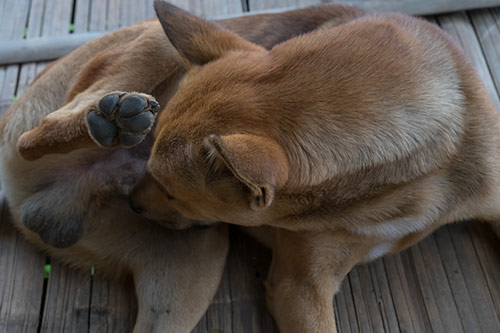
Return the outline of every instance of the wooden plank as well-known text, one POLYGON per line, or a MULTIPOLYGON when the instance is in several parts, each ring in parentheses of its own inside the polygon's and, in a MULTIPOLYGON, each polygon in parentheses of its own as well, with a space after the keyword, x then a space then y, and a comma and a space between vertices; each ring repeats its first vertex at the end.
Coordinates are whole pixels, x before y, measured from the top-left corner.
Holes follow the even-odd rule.
POLYGON ((265 306, 264 289, 262 282, 264 278, 267 274, 266 270, 270 261, 270 253, 254 240, 239 231, 232 230, 231 235, 231 251, 229 255, 227 263, 229 276, 231 301, 231 310, 232 332, 278 332, 265 306))
POLYGON ((435 235, 438 248, 444 263, 446 263, 444 267, 447 275, 447 278, 453 294, 461 322, 466 331, 474 331, 478 326, 477 318, 474 312, 473 306, 460 268, 454 248, 449 244, 452 244, 448 228, 444 228, 437 231, 435 235))
POLYGON ((377 296, 377 288, 376 281, 371 274, 370 269, 370 265, 361 265, 357 267, 360 280, 361 287, 363 295, 368 311, 370 319, 372 331, 379 332, 384 331, 384 326, 380 310, 379 304, 379 300, 377 296))
POLYGON ((104 279, 100 278, 97 271, 93 278, 89 322, 89 332, 131 332, 134 325, 137 312, 137 304, 133 286, 129 284, 122 284, 104 279))
POLYGON ((357 320, 356 311, 354 304, 354 297, 352 292, 351 283, 348 275, 342 283, 341 287, 341 291, 344 296, 345 304, 347 315, 347 320, 350 325, 350 332, 356 333, 361 331, 357 320))
POLYGON ((53 36, 64 35, 69 33, 69 27, 71 22, 72 12, 72 8, 73 2, 65 0, 46 0, 42 28, 42 36, 53 36))
POLYGON ((80 33, 55 37, 50 37, 34 38, 16 41, 0 41, 0 64, 14 64, 38 61, 44 61, 56 59, 71 52, 83 44, 87 42, 103 36, 105 32, 97 33, 80 33))
POLYGON ((387 271, 388 283, 393 299, 395 309, 401 331, 408 332, 419 332, 418 328, 413 327, 416 322, 416 317, 412 308, 412 304, 409 300, 408 283, 401 271, 403 270, 399 256, 394 256, 390 255, 383 258, 384 263, 387 271))
POLYGON ((120 27, 124 25, 121 23, 120 14, 121 16, 120 10, 120 6, 121 0, 109 0, 108 5, 107 22, 108 20, 108 29, 111 30, 120 28, 120 27))
POLYGON ((90 3, 89 28, 89 31, 95 32, 98 31, 105 31, 107 27, 107 21, 106 23, 107 13, 107 1, 99 0, 91 0, 90 3))
POLYGON ((424 15, 453 12, 462 10, 500 6, 500 1, 496 0, 463 0, 459 1, 451 0, 408 0, 404 1, 398 0, 249 0, 249 10, 251 11, 275 8, 289 9, 294 8, 300 8, 312 5, 329 4, 339 4, 351 6, 356 6, 381 11, 394 11, 416 15, 424 15))
POLYGON ((232 319, 231 314, 232 310, 231 305, 231 296, 228 266, 226 264, 223 277, 217 292, 212 303, 203 317, 193 331, 194 333, 215 332, 232 332, 232 319))
POLYGON ((477 38, 473 27, 468 17, 464 12, 447 15, 442 15, 437 18, 440 26, 444 30, 459 44, 470 59, 481 77, 497 109, 500 109, 500 100, 488 67, 483 54, 481 46, 477 38))
MULTIPOLYGON (((91 0, 83 0, 76 3, 74 30, 78 33, 56 38, 32 39, 9 43, 0 39, 0 64, 8 64, 47 60, 53 60, 70 52, 86 42, 97 38, 117 28, 131 25, 155 16, 152 7, 152 0, 141 2, 129 0, 125 2, 117 0, 110 0, 109 5, 106 1, 91 0), (85 34, 86 31, 100 32, 102 33, 85 34), (91 17, 89 22, 89 12, 91 17)), ((198 1, 187 4, 181 0, 178 5, 202 16, 213 16, 240 13, 244 10, 241 3, 227 0, 223 2, 213 0, 206 2, 198 1)), ((67 11, 68 5, 59 7, 55 15, 59 15, 67 11)), ((49 20, 60 22, 50 24, 65 24, 58 20, 49 20)))
POLYGON ((458 261, 475 314, 478 321, 476 327, 483 332, 494 332, 500 330, 500 315, 496 312, 493 300, 487 284, 486 279, 473 245, 470 233, 465 225, 463 223, 452 226, 454 228, 449 228, 451 237, 457 256, 458 261))
POLYGON ((0 332, 36 332, 38 326, 44 282, 43 280, 45 257, 27 244, 17 232, 12 227, 7 206, 2 197, 0 216, 0 332))
POLYGON ((145 0, 146 14, 146 18, 148 19, 156 17, 156 16, 154 9, 154 5, 153 7, 154 0, 145 0))
POLYGON ((80 33, 87 32, 88 30, 90 10, 90 0, 78 0, 75 5, 74 14, 74 30, 75 34, 80 33))
MULTIPOLYGON (((500 51, 498 45, 500 45, 500 8, 494 8, 490 10, 485 10, 471 11, 469 15, 480 43, 487 64, 498 94, 500 94, 500 51)), ((500 109, 497 104, 498 111, 500 109)))
MULTIPOLYGON (((0 332, 35 332, 38 327, 41 308, 44 280, 43 280, 45 257, 36 251, 24 241, 22 237, 13 228, 7 207, 2 194, 0 217, 0 332)), ((0 20, 2 24, 0 31, 0 39, 22 39, 24 35, 24 28, 28 18, 29 0, 5 0, 2 4, 2 10, 0 14, 0 20)), ((19 69, 17 65, 0 67, 0 113, 3 113, 12 102, 15 94, 19 69)))
POLYGON ((342 286, 336 295, 334 299, 334 307, 336 323, 338 332, 348 333, 352 332, 351 328, 349 315, 347 311, 347 307, 344 292, 342 286))
POLYGON ((417 245, 410 249, 414 261, 420 289, 424 300, 426 313, 429 318, 430 326, 434 332, 459 332, 463 330, 453 297, 444 270, 440 255, 434 241, 434 237, 430 236, 422 241, 417 245))
POLYGON ((496 312, 500 316, 500 240, 497 236, 491 229, 491 227, 485 224, 475 223, 468 223, 468 227, 471 234, 474 247, 486 279, 488 286, 489 293, 491 294, 495 306, 496 312))
POLYGON ((354 302, 354 306, 356 313, 356 319, 361 332, 368 332, 373 331, 369 314, 365 302, 365 298, 362 291, 358 271, 358 267, 356 267, 349 273, 348 277, 351 285, 351 289, 353 297, 354 302))
POLYGON ((89 327, 89 304, 91 289, 91 281, 90 272, 85 272, 75 271, 56 263, 52 263, 49 277, 42 323, 40 331, 49 333, 56 332, 87 332, 89 327))
POLYGON ((17 65, 12 65, 10 66, 6 66, 0 67, 0 84, 3 88, 0 91, 0 115, 4 113, 7 109, 13 102, 14 97, 15 93, 15 89, 19 68, 17 65))
MULTIPOLYGON (((2 22, 2 29, 0 29, 0 40, 18 40, 23 38, 25 27, 24 25, 28 17, 29 1, 27 0, 18 1, 14 0, 5 0, 3 4, 3 9, 0 15, 0 22, 2 22)), ((0 66, 0 85, 3 87, 0 91, 0 115, 4 112, 13 101, 19 68, 16 64, 9 66, 0 66)))
POLYGON ((379 295, 380 304, 385 331, 390 332, 400 332, 398 320, 396 316, 396 311, 392 297, 391 291, 389 287, 387 274, 385 268, 383 259, 379 259, 370 265, 370 268, 374 270, 373 276, 375 276, 377 288, 379 295))

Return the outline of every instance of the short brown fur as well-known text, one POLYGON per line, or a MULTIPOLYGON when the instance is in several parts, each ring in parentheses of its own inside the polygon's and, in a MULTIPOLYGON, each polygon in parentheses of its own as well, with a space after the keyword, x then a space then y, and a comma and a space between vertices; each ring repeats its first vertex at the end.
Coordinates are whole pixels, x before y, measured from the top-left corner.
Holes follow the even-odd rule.
MULTIPOLYGON (((2 189, 8 201, 15 225, 32 242, 59 260, 77 267, 87 269, 93 265, 100 274, 116 278, 133 277, 139 308, 135 332, 187 332, 191 330, 207 308, 222 275, 228 244, 226 227, 222 225, 205 230, 194 229, 180 232, 170 231, 130 210, 127 197, 145 170, 146 161, 153 137, 148 138, 137 147, 130 149, 101 149, 90 137, 85 119, 101 98, 114 91, 136 91, 154 95, 163 106, 172 95, 185 72, 184 61, 170 43, 157 20, 150 20, 126 29, 121 30, 85 45, 47 68, 2 118, 0 125, 1 140, 0 144, 2 189), (39 234, 27 228, 23 221, 25 214, 46 217, 44 228, 36 230, 57 238, 61 232, 78 231, 73 244, 64 243, 65 248, 57 248, 42 241, 39 234), (123 51, 117 55, 115 51, 118 46, 123 51)), ((255 42, 261 41, 266 48, 283 40, 314 29, 331 20, 342 22, 362 13, 361 10, 333 6, 294 11, 277 15, 260 15, 219 22, 255 42)), ((165 217, 164 212, 157 218, 163 223, 179 227, 186 223, 185 219, 178 217, 172 211, 165 217)))
POLYGON ((489 221, 498 232, 500 217, 500 125, 498 113, 473 67, 460 49, 437 27, 422 20, 398 14, 378 14, 370 13, 293 38, 268 50, 166 3, 156 2, 162 9, 161 21, 169 38, 189 64, 189 70, 159 119, 148 168, 153 180, 160 184, 156 192, 135 191, 132 200, 150 214, 161 215, 162 207, 155 202, 169 197, 168 211, 174 208, 186 217, 211 223, 219 220, 244 226, 274 226, 273 259, 267 283, 268 305, 283 332, 335 332, 332 299, 343 278, 355 264, 406 248, 441 226, 454 221, 472 218, 489 221))

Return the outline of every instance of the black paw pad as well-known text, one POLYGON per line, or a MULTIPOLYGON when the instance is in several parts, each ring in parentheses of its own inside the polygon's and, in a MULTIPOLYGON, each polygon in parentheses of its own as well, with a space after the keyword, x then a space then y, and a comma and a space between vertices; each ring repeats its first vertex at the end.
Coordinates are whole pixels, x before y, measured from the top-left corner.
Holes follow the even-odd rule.
POLYGON ((147 107, 148 103, 146 99, 140 96, 132 96, 125 98, 122 102, 119 111, 119 116, 125 118, 134 116, 140 113, 147 107))
POLYGON ((96 110, 92 110, 89 114, 87 119, 90 133, 93 139, 102 146, 107 147, 112 147, 120 144, 128 147, 136 145, 141 142, 150 131, 154 124, 155 119, 160 107, 156 100, 142 96, 124 93, 116 93, 105 96, 101 99, 96 110))
POLYGON ((114 94, 103 97, 99 103, 99 110, 107 115, 111 115, 114 111, 119 101, 119 96, 115 94, 114 94))
POLYGON ((96 140, 103 146, 107 147, 111 147, 115 145, 115 138, 118 132, 117 126, 111 121, 97 113, 93 111, 88 115, 88 123, 89 127, 92 137, 96 140))
POLYGON ((123 128, 128 131, 133 133, 138 132, 142 132, 147 129, 151 126, 154 120, 154 114, 151 112, 144 112, 123 120, 123 128))

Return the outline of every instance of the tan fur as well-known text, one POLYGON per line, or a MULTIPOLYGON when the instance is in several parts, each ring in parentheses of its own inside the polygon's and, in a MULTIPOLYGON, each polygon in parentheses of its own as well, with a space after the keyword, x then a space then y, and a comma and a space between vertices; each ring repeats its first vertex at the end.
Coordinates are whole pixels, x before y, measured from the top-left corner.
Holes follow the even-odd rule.
MULTIPOLYGON (((205 230, 170 231, 132 212, 128 206, 127 197, 135 185, 137 191, 157 191, 156 185, 146 179, 136 186, 137 180, 144 174, 146 161, 153 138, 149 137, 137 147, 130 149, 102 149, 90 138, 86 116, 94 108, 101 98, 114 91, 137 91, 155 96, 162 106, 170 99, 185 72, 184 61, 166 38, 159 22, 150 20, 129 28, 118 31, 85 45, 47 68, 2 118, 0 125, 0 160, 2 188, 8 201, 16 227, 32 242, 59 260, 80 268, 95 266, 97 272, 115 278, 133 277, 139 308, 135 332, 186 332, 191 330, 206 309, 216 289, 222 274, 228 246, 226 226, 222 225, 205 230), (72 226, 78 230, 78 222, 83 222, 83 230, 74 243, 64 243, 65 248, 58 248, 43 243, 38 234, 30 230, 23 224, 22 217, 25 210, 34 211, 36 217, 46 217, 45 231, 52 237, 61 231, 72 233, 72 226)), ((333 6, 294 11, 277 15, 262 15, 222 21, 221 24, 266 47, 302 33, 313 30, 328 21, 343 22, 361 14, 361 10, 333 6)), ((181 227, 187 223, 185 218, 176 215, 173 210, 166 216, 150 216, 165 224, 181 227)))
POLYGON ((283 332, 335 332, 332 299, 343 278, 353 266, 389 252, 394 253, 411 245, 442 225, 458 220, 476 218, 491 222, 498 229, 500 218, 500 126, 499 117, 479 77, 466 57, 439 28, 422 20, 398 14, 367 14, 340 24, 329 25, 280 44, 268 51, 210 23, 199 19, 168 4, 157 1, 162 10, 161 21, 169 38, 190 65, 176 93, 159 118, 155 141, 148 164, 149 177, 159 184, 156 191, 135 191, 131 201, 140 203, 146 213, 161 216, 163 206, 156 203, 168 201, 167 212, 174 208, 186 217, 211 223, 219 220, 244 226, 274 226, 273 259, 267 285, 269 307, 283 332))

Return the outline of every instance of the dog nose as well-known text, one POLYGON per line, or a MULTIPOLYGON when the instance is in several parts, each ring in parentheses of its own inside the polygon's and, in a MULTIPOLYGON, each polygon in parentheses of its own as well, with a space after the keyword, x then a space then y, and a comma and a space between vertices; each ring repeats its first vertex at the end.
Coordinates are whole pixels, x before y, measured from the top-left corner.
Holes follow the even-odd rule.
POLYGON ((129 197, 129 204, 132 210, 138 214, 142 214, 144 211, 143 207, 134 200, 133 199, 130 195, 129 197))

